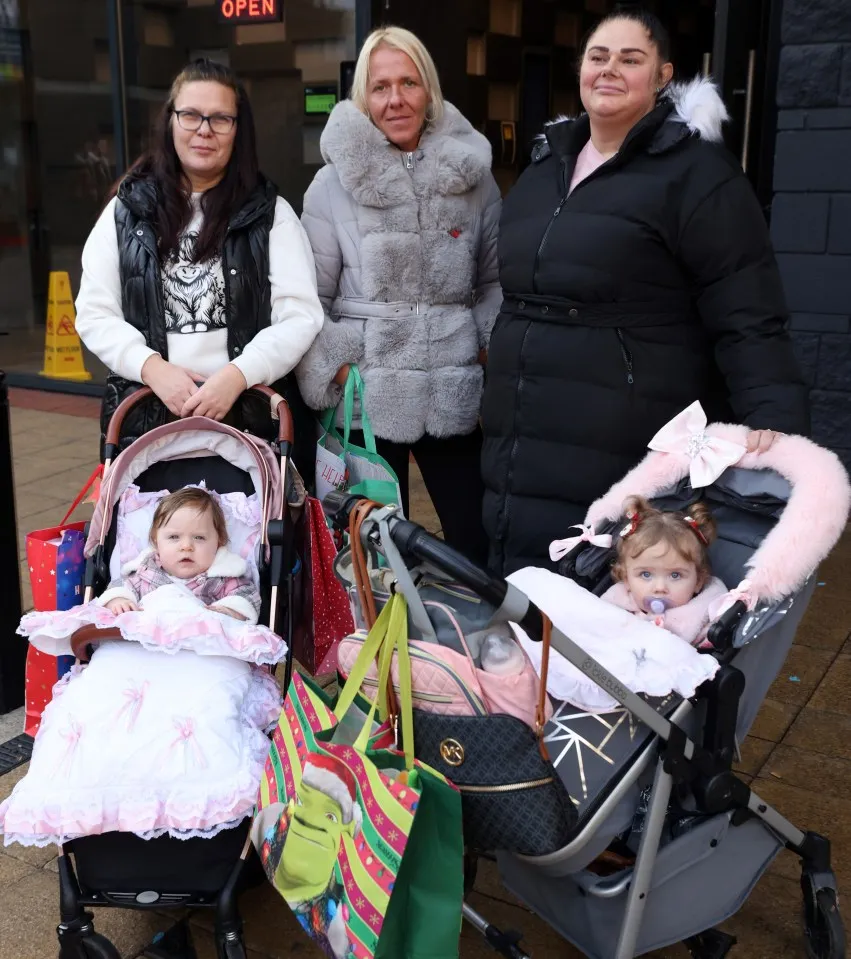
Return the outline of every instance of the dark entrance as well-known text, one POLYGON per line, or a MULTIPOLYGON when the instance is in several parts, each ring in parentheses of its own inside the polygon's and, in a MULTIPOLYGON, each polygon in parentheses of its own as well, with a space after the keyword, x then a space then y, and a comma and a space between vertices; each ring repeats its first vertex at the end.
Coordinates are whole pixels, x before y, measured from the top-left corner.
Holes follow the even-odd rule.
MULTIPOLYGON (((505 190, 527 163, 534 136, 540 132, 544 118, 580 111, 576 71, 577 51, 582 37, 599 17, 615 7, 635 6, 610 0, 433 0, 427 5, 418 0, 372 0, 373 25, 384 23, 406 26, 420 36, 435 57, 446 97, 493 141, 495 175, 505 190)), ((684 79, 711 72, 719 84, 732 118, 726 133, 728 145, 746 168, 766 208, 770 204, 775 122, 773 107, 777 52, 779 48, 777 0, 649 0, 643 5, 656 11, 671 30, 677 78, 684 79)))

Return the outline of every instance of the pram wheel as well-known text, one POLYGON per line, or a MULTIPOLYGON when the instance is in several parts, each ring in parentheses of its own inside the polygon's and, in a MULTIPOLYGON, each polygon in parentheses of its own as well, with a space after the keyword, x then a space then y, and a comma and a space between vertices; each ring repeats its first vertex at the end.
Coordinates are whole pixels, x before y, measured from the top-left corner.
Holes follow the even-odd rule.
POLYGON ((217 940, 217 953, 218 959, 247 959, 244 945, 241 939, 222 939, 217 940))
POLYGON ((814 878, 805 872, 800 880, 804 899, 804 914, 805 948, 808 959, 845 959, 846 953, 845 932, 839 912, 835 890, 828 888, 816 889, 814 878))
POLYGON ((94 932, 93 934, 81 940, 82 952, 86 959, 121 959, 120 954, 116 947, 105 937, 94 932))
POLYGON ((79 937, 74 937, 69 941, 65 941, 60 944, 59 959, 121 959, 121 955, 111 941, 102 935, 93 932, 79 937))

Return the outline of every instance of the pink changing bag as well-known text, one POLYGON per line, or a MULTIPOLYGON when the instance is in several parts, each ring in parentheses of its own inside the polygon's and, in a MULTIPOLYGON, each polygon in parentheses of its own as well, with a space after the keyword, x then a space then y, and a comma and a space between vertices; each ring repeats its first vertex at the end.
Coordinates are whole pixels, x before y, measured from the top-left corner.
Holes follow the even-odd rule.
MULTIPOLYGON (((535 729, 540 682, 532 664, 524 652, 525 665, 520 673, 509 675, 490 673, 476 666, 460 626, 449 606, 425 600, 424 605, 441 611, 453 623, 464 653, 439 644, 417 640, 408 640, 411 661, 414 708, 442 715, 478 716, 501 714, 513 716, 535 729)), ((367 631, 359 630, 341 640, 338 652, 338 670, 346 679, 367 636, 367 631)), ((377 694, 378 670, 373 663, 361 687, 365 697, 373 701, 377 694)), ((390 670, 394 687, 399 694, 399 679, 397 658, 395 653, 390 670)), ((546 698, 546 719, 552 716, 552 706, 546 698)))

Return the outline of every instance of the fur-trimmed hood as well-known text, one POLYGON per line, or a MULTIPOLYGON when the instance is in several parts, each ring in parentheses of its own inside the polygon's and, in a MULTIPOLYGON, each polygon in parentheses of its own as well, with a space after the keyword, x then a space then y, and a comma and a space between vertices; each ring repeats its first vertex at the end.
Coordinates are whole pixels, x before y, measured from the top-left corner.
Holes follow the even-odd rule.
MULTIPOLYGON (((398 149, 390 143, 381 131, 349 100, 343 100, 333 109, 319 142, 323 159, 334 166, 342 185, 358 202, 367 206, 385 208, 406 200, 411 194, 411 183, 398 149)), ((446 102, 443 118, 438 122, 428 124, 414 154, 420 160, 425 153, 437 153, 433 186, 435 192, 447 196, 465 194, 479 184, 491 170, 492 151, 488 140, 472 126, 454 106, 446 102)))
MULTIPOLYGON (((247 565, 244 559, 223 546, 219 548, 210 567, 205 574, 209 578, 236 578, 245 577, 247 570, 247 565)), ((127 576, 138 571, 143 566, 157 565, 154 547, 147 547, 136 558, 124 564, 121 570, 122 576, 127 576)))
MULTIPOLYGON (((650 153, 664 152, 688 137, 693 136, 708 142, 717 143, 722 141, 724 123, 730 118, 727 109, 713 80, 699 75, 690 81, 671 82, 660 97, 657 107, 631 131, 628 140, 649 127, 656 130, 647 148, 650 153)), ((533 152, 533 160, 544 159, 549 153, 548 145, 555 139, 561 139, 562 125, 578 123, 589 124, 587 113, 574 117, 560 116, 546 124, 545 131, 537 137, 538 145, 533 152)))

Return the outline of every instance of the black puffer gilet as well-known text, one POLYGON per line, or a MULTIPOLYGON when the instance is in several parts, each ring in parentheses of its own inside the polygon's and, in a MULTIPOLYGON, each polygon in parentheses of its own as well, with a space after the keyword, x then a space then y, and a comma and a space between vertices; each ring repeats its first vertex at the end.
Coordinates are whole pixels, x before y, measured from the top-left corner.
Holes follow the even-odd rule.
MULTIPOLYGON (((271 292, 269 280, 269 237, 275 214, 277 189, 269 180, 262 180, 244 205, 230 220, 222 247, 222 261, 227 317, 227 343, 229 360, 238 357, 257 332, 271 324, 271 292)), ((130 175, 119 186, 115 215, 124 319, 143 334, 146 344, 167 360, 168 356, 163 287, 155 215, 158 200, 156 186, 150 177, 130 175)), ((271 438, 277 432, 269 414, 268 404, 257 398, 246 396, 239 400, 229 419, 235 425, 262 437, 271 438)), ((120 446, 122 450, 141 435, 172 417, 160 400, 153 400, 133 410, 122 425, 120 446)), ((141 386, 110 372, 106 385, 101 412, 102 444, 110 418, 121 401, 141 386)), ((306 411, 293 379, 289 376, 274 386, 290 403, 298 431, 307 443, 306 411)))

